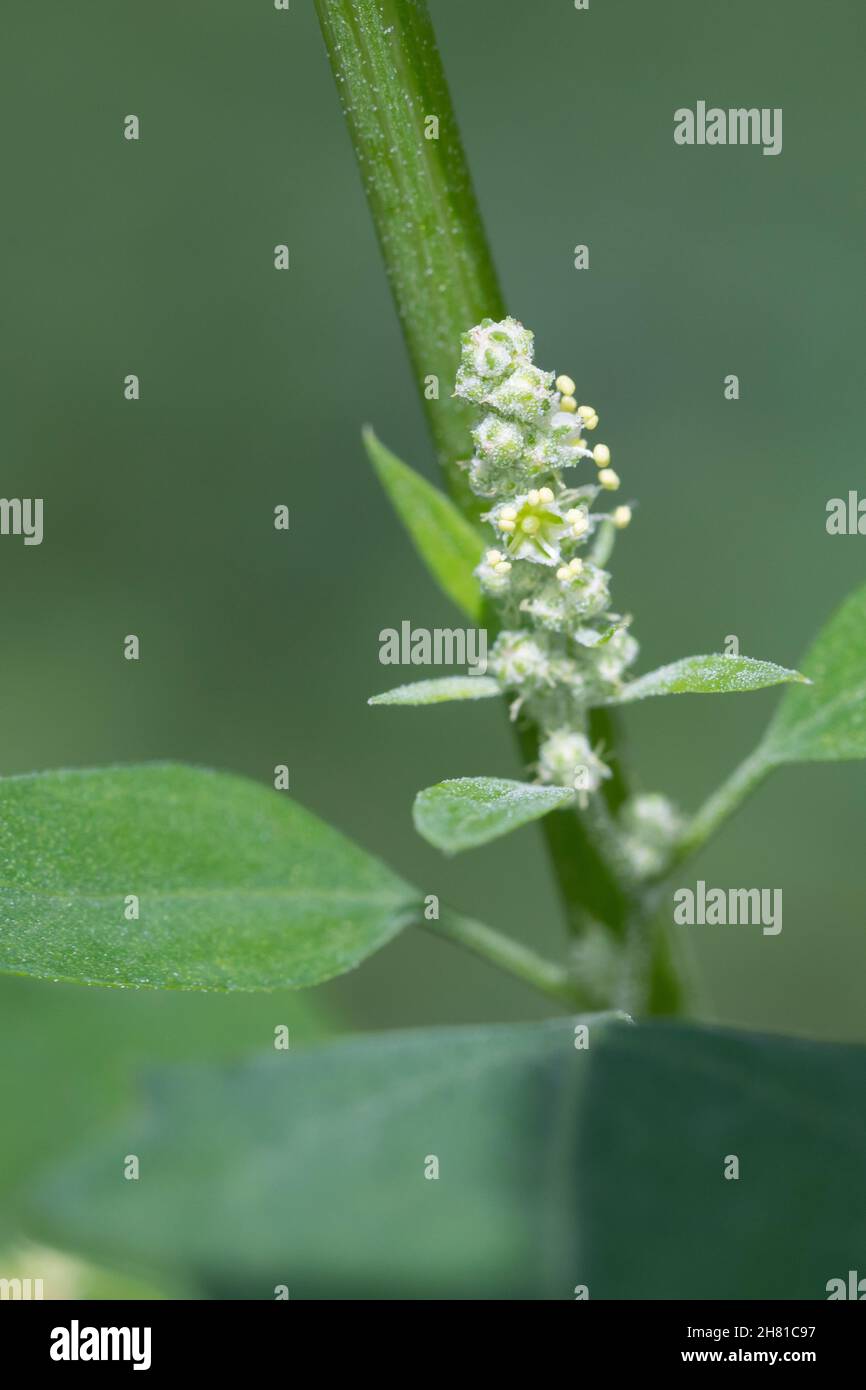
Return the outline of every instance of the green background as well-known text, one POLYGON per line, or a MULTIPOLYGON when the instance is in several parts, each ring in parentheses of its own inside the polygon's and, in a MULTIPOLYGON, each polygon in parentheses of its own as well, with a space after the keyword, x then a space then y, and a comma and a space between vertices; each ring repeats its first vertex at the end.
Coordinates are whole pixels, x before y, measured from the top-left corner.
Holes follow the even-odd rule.
MULTIPOLYGON (((0 93, 7 148, 4 227, 3 495, 45 498, 45 543, 1 537, 3 772, 169 758, 230 769, 269 783, 275 763, 289 764, 293 794, 428 891, 544 949, 557 950, 561 927, 537 829, 449 863, 416 837, 408 814, 415 789, 456 774, 519 775, 511 737, 499 710, 485 704, 427 710, 368 709, 366 696, 398 681, 377 660, 381 627, 462 622, 420 569, 361 452, 362 422, 433 478, 433 460, 311 1, 277 13, 269 0, 89 0, 85 6, 9 4, 0 93), (141 662, 122 659, 124 635, 140 635, 141 662), (273 531, 273 506, 291 507, 291 531, 273 531), (290 245, 291 270, 273 270, 274 244, 290 245), (123 400, 123 377, 140 375, 141 401, 123 400), (140 116, 141 140, 123 140, 125 114, 140 116)), ((535 330, 540 364, 570 373, 596 409, 636 516, 613 561, 615 604, 634 615, 643 669, 738 638, 743 652, 793 666, 830 610, 863 578, 862 538, 826 535, 825 502, 861 484, 862 301, 861 61, 866 15, 855 1, 731 0, 723 6, 595 0, 581 13, 567 0, 431 0, 430 6, 509 310, 535 330), (697 103, 784 108, 784 150, 774 159, 753 148, 675 147, 673 110, 697 103), (590 245, 590 270, 572 269, 574 244, 590 245), (741 400, 723 399, 726 374, 740 376, 741 400)), ((542 1016, 545 1003, 444 944, 416 935, 399 940, 351 976, 321 990, 327 1025, 287 997, 187 998, 0 982, 4 1133, 0 1166, 0 1232, 16 1183, 52 1157, 58 1104, 73 1138, 123 1095, 128 1063, 266 1048, 277 1022, 312 1031, 542 1016)), ((866 792, 860 767, 821 765, 781 770, 675 885, 782 887, 785 929, 774 939, 748 928, 694 928, 707 1019, 822 1038, 863 1041, 862 829, 866 792)), ((624 716, 639 781, 692 809, 756 741, 778 696, 766 691, 743 698, 650 700, 624 716)))

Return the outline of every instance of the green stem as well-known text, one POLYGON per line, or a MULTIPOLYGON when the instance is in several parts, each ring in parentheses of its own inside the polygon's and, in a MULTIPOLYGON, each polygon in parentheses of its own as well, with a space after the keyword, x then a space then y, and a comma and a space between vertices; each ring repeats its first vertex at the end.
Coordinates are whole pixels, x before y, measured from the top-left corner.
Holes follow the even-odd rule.
POLYGON ((446 910, 439 920, 416 919, 416 924, 461 946, 544 993, 577 1008, 596 1007, 598 1000, 574 981, 566 970, 498 931, 475 920, 446 910))
POLYGON ((316 0, 317 12, 380 244, 416 381, 451 494, 468 515, 477 515, 478 503, 456 463, 467 457, 469 430, 474 421, 473 408, 451 396, 459 355, 459 335, 484 317, 502 318, 505 309, 479 212, 430 18, 424 0, 316 0), (425 379, 437 377, 439 400, 425 397, 425 379), (427 138, 434 130, 430 118, 438 121, 437 138, 427 138))
MULTIPOLYGON (((567 809, 547 815, 540 824, 556 879, 569 932, 577 936, 586 928, 588 918, 603 922, 617 935, 624 935, 628 914, 628 897, 623 885, 612 871, 609 862, 601 851, 587 818, 567 809)), ((517 735, 524 765, 531 767, 536 763, 538 755, 538 732, 533 724, 518 724, 517 735)))
MULTIPOLYGON (((415 376, 449 491, 468 516, 478 516, 479 506, 458 463, 467 457, 474 410, 450 394, 459 359, 460 335, 484 317, 502 318, 505 308, 483 227, 425 0, 316 0, 316 7, 415 376), (438 379, 438 399, 430 399, 424 383, 432 375, 438 379)), ((627 917, 626 897, 588 828, 575 814, 548 816, 542 826, 571 932, 582 931, 588 917, 600 920, 622 937, 627 917)), ((520 736, 525 764, 533 763, 537 736, 531 727, 520 736)), ((613 811, 625 793, 622 779, 604 790, 613 811)), ((616 763, 613 722, 608 719, 604 731, 608 757, 616 763)))

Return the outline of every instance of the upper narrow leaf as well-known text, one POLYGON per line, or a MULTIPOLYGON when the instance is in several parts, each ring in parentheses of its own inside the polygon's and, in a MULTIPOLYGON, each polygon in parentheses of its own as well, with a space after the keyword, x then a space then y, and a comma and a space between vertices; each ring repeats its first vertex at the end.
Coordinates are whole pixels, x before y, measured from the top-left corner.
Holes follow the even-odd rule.
POLYGON ((806 682, 807 678, 798 672, 772 663, 741 656, 714 654, 684 658, 649 673, 627 684, 611 703, 626 703, 657 695, 684 693, 730 693, 757 689, 785 682, 806 682))
POLYGON ((367 427, 363 435, 366 450, 380 480, 418 553, 441 588, 473 621, 478 621, 482 615, 483 596, 473 572, 481 557, 486 539, 461 513, 448 497, 398 458, 378 440, 371 428, 367 427))
POLYGON ((0 971, 86 983, 192 989, 266 989, 312 985, 352 968, 401 929, 406 909, 418 896, 384 865, 292 801, 244 778, 177 765, 147 765, 41 774, 0 780, 0 971), (128 895, 139 898, 139 919, 126 920, 128 895))
POLYGON ((842 760, 866 757, 866 590, 866 585, 848 596, 821 632, 802 663, 813 684, 787 692, 766 734, 761 750, 767 761, 776 763, 805 760, 842 760))
POLYGON ((421 681, 401 686, 371 697, 367 703, 371 705, 404 705, 409 706, 434 704, 451 701, 470 700, 495 697, 502 692, 498 682, 489 677, 455 676, 421 681))
POLYGON ((419 833, 435 847, 450 853, 481 845, 545 815, 553 809, 573 801, 574 793, 567 788, 535 785, 504 779, 481 777, 448 780, 420 792, 416 797, 413 810, 414 823, 419 833))

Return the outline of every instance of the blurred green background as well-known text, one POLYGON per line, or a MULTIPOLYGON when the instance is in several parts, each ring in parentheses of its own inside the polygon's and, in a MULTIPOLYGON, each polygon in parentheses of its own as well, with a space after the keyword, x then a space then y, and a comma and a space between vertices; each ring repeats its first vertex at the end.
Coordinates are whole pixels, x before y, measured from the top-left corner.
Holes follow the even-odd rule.
MULTIPOLYGON (((537 830, 448 863, 415 836, 408 811, 416 788, 455 774, 519 774, 509 730, 490 706, 372 711, 365 697, 396 681, 378 663, 378 632, 405 619, 430 628, 460 621, 417 564, 360 450, 359 428, 367 419, 400 455, 435 477, 431 453, 311 0, 277 13, 270 0, 89 0, 87 6, 8 4, 0 97, 6 141, 3 495, 45 498, 44 544, 1 538, 3 772, 169 758, 232 769, 269 783, 275 763, 289 764, 293 794, 429 891, 547 950, 559 949, 560 924, 537 830), (141 662, 122 659, 124 634, 141 636, 141 662), (291 271, 273 270, 273 246, 290 245, 291 271), (291 531, 273 531, 275 504, 291 507, 291 531), (122 399, 126 373, 140 375, 141 401, 122 399), (126 114, 140 116, 140 142, 121 137, 126 114)), ((861 486, 862 288, 861 72, 866 13, 855 0, 730 0, 723 6, 595 0, 580 14, 569 0, 430 0, 458 116, 510 311, 535 329, 540 363, 575 376, 580 398, 595 403, 637 518, 614 556, 615 604, 634 613, 643 670, 687 653, 717 650, 735 633, 743 652, 793 666, 830 610, 863 576, 863 538, 826 536, 825 501, 861 486), (681 149, 672 142, 674 108, 696 103, 784 108, 784 153, 768 159, 756 148, 681 149), (575 243, 589 243, 590 270, 572 269, 575 243), (726 374, 740 376, 741 400, 723 399, 726 374)), ((224 1055, 269 1045, 275 1023, 290 1022, 299 1037, 342 1029, 541 1016, 545 1002, 446 945, 417 935, 399 940, 353 975, 308 997, 191 998, 0 982, 1 1112, 0 1241, 14 1231, 15 1188, 64 1143, 125 1097, 129 1070, 152 1058, 224 1055)), ((707 1019, 844 1041, 865 1039, 862 880, 863 768, 820 765, 780 771, 681 880, 784 889, 784 932, 774 939, 744 928, 694 930, 707 1019)), ((771 691, 739 699, 649 701, 627 713, 628 739, 640 782, 693 808, 756 741, 777 697, 771 691)))

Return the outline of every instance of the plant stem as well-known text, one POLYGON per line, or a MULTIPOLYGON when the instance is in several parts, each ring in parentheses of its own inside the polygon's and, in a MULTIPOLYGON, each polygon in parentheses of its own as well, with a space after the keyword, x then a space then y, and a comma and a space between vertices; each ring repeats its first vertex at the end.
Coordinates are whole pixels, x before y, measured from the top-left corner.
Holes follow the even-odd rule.
MULTIPOLYGON (((480 506, 457 463, 467 457, 474 410, 450 394, 459 359, 460 335, 484 317, 502 318, 505 308, 483 227, 425 0, 316 0, 316 7, 415 376, 449 492, 468 516, 477 517, 480 506), (440 399, 428 399, 424 379, 435 375, 440 399), (430 117, 439 122, 433 139, 430 117)), ((581 932, 589 918, 601 921, 623 939, 629 909, 628 892, 605 859, 592 827, 574 812, 545 817, 542 828, 571 934, 581 932)), ((615 723, 604 711, 598 711, 594 731, 603 735, 607 758, 618 771, 603 792, 613 814, 626 793, 615 752, 615 723)), ((537 754, 537 733, 530 725, 519 733, 524 764, 531 765, 537 754)), ((562 993, 564 973, 542 961, 542 973, 553 971, 554 992, 562 993)))
POLYGON ((544 993, 577 1008, 598 1006, 597 998, 577 984, 566 970, 498 931, 473 919, 446 910, 439 920, 415 919, 416 923, 436 935, 447 938, 544 993))
POLYGON ((317 12, 372 213, 416 381, 450 493, 468 515, 476 516, 479 505, 456 462, 467 457, 469 429, 474 420, 473 408, 450 395, 459 357, 459 335, 484 317, 502 318, 504 306, 476 201, 433 29, 424 0, 316 0, 317 12), (437 377, 440 400, 425 398, 425 378, 437 377))

